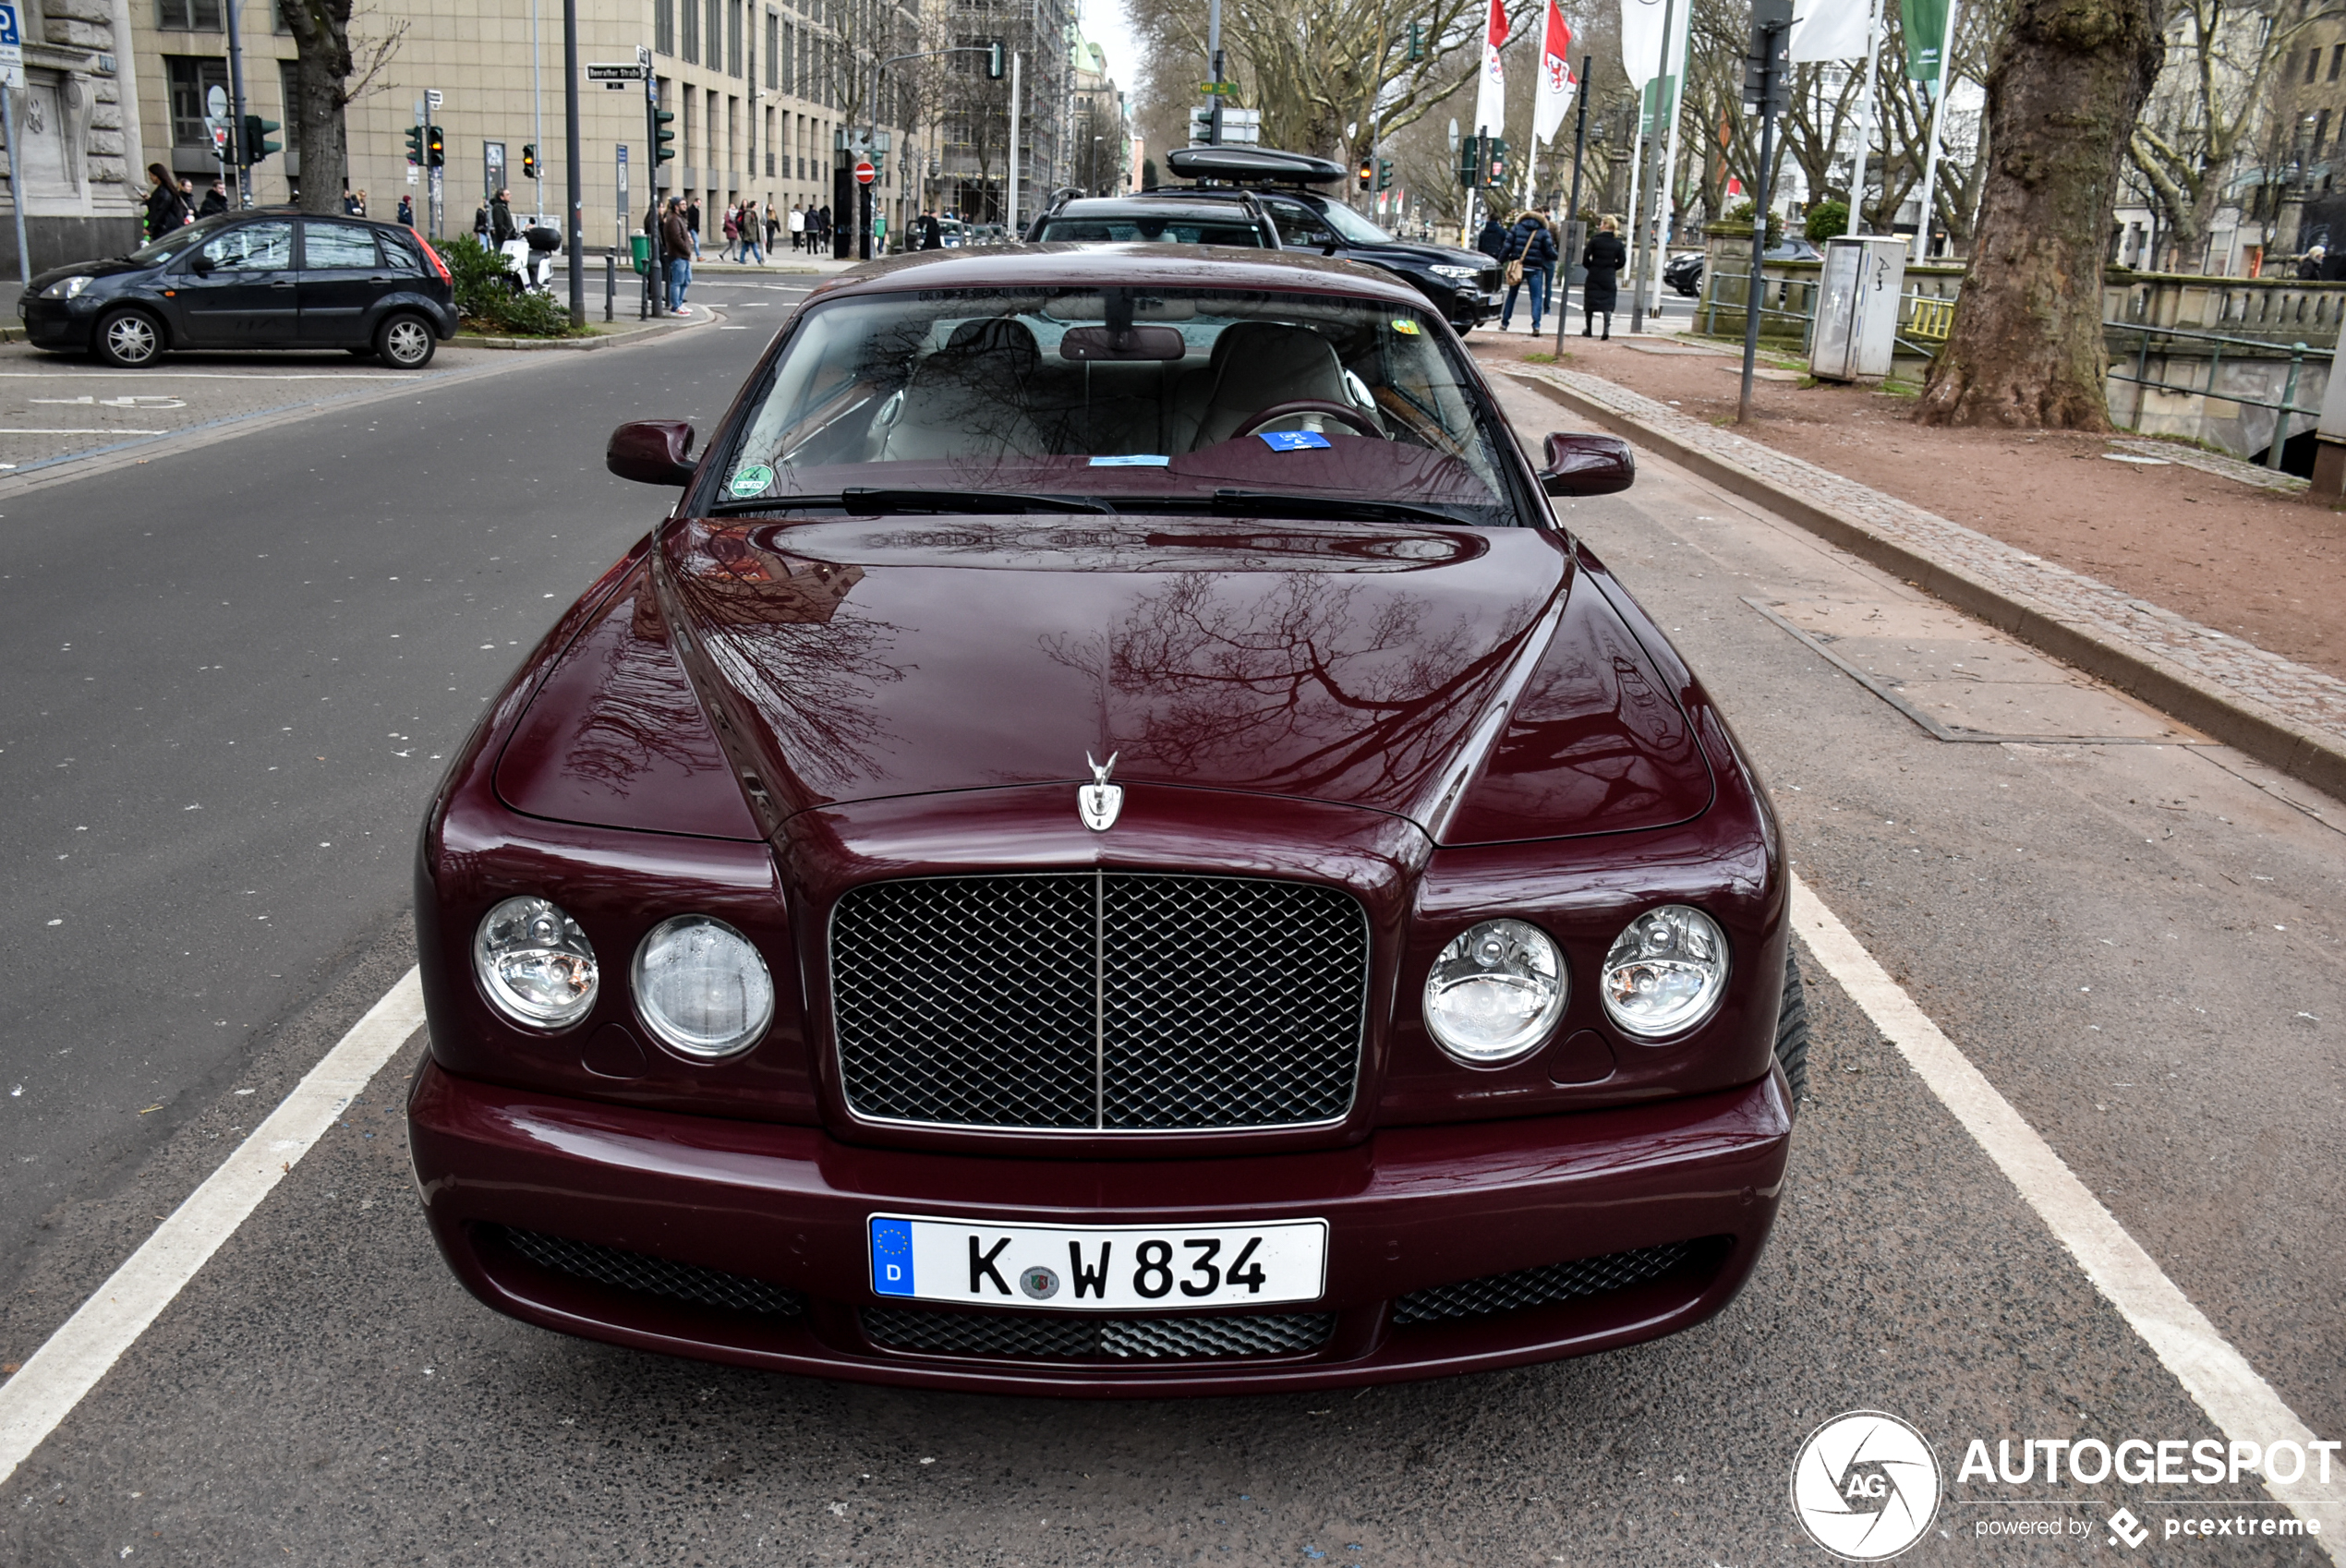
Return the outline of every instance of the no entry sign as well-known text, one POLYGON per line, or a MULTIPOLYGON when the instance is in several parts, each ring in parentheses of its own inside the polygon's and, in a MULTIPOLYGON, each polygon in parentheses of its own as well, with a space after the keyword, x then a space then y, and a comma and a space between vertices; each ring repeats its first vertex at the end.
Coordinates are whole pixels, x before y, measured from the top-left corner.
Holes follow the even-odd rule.
POLYGON ((867 160, 858 162, 853 170, 854 178, 859 184, 868 186, 875 182, 877 174, 876 167, 867 160))

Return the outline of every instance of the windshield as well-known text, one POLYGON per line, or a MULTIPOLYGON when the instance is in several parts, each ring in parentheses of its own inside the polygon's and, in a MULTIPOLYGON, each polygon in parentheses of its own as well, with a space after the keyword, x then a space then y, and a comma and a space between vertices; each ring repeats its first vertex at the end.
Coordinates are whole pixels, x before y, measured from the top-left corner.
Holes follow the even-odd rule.
POLYGON ((1157 217, 1099 218, 1060 217, 1046 220, 1035 237, 1040 241, 1057 243, 1119 243, 1150 242, 1262 247, 1261 235, 1252 224, 1204 220, 1168 220, 1157 217))
POLYGON ((1334 201, 1324 201, 1321 205, 1325 221, 1347 242, 1360 244, 1377 244, 1393 243, 1393 236, 1377 225, 1344 205, 1334 201))
POLYGON ((732 501, 874 488, 946 488, 1095 498, 1118 509, 1206 507, 1274 491, 1303 502, 1428 509, 1463 524, 1512 526, 1518 520, 1493 442, 1498 421, 1432 318, 1409 306, 1315 294, 1170 288, 1025 291, 937 290, 847 299, 809 309, 758 386, 718 470, 732 501))
POLYGON ((159 263, 177 255, 213 234, 221 225, 216 221, 205 221, 177 228, 127 255, 124 259, 149 264, 159 263))

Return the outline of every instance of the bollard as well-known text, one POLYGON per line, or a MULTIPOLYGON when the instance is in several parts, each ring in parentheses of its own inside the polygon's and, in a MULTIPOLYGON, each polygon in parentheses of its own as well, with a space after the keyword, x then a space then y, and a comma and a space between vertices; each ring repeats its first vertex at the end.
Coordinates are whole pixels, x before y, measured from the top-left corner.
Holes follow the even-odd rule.
POLYGON ((616 278, 616 251, 612 250, 606 253, 606 282, 605 321, 609 323, 614 321, 616 278))

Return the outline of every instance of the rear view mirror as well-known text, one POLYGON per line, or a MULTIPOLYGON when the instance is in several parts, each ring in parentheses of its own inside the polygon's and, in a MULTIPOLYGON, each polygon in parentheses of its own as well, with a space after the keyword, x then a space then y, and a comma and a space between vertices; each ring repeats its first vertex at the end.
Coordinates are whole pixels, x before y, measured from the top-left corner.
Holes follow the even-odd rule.
POLYGON ((1545 462, 1540 472, 1541 488, 1550 496, 1592 496, 1614 493, 1630 488, 1635 478, 1635 462, 1629 446, 1618 438, 1603 434, 1554 432, 1545 437, 1545 462))
POLYGON ((1062 337, 1059 352, 1061 358, 1071 361, 1174 361, 1185 357, 1186 343, 1179 330, 1165 326, 1130 326, 1120 332, 1109 327, 1082 327, 1070 329, 1062 337))
POLYGON ((696 472, 696 463, 687 457, 695 436, 692 425, 681 420, 642 420, 623 424, 613 430, 607 445, 606 466, 616 476, 650 484, 681 486, 689 483, 696 472))

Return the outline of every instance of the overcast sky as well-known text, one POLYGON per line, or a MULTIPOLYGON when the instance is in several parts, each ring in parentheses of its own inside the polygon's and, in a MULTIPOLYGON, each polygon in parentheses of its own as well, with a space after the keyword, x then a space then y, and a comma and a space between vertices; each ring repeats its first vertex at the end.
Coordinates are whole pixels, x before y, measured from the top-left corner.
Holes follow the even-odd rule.
POLYGON ((1080 20, 1084 34, 1106 51, 1110 74, 1119 86, 1131 94, 1139 85, 1139 50, 1127 20, 1124 0, 1080 0, 1080 20))

